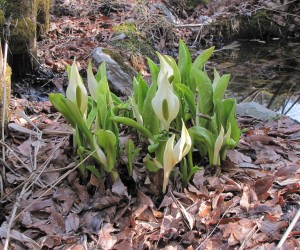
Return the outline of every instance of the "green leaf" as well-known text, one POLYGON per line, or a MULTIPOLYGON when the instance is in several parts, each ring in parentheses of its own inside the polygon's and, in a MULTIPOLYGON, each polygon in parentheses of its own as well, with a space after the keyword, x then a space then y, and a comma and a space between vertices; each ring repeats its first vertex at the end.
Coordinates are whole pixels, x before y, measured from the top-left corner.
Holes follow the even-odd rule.
POLYGON ((214 116, 216 123, 216 127, 212 127, 213 130, 212 130, 214 134, 219 134, 219 132, 222 125, 226 130, 228 116, 227 115, 224 108, 224 101, 217 99, 214 104, 214 116))
POLYGON ((180 165, 180 170, 179 175, 181 176, 182 180, 182 185, 185 189, 187 186, 189 181, 188 178, 188 168, 186 158, 184 158, 182 163, 180 165))
POLYGON ((214 77, 213 86, 213 90, 215 90, 218 80, 219 82, 220 76, 216 68, 214 66, 214 77))
POLYGON ((68 79, 70 79, 70 75, 71 67, 70 65, 66 65, 66 69, 68 77, 68 79))
POLYGON ((224 96, 226 90, 230 79, 230 74, 225 74, 217 81, 215 85, 213 85, 214 90, 213 91, 213 100, 214 104, 217 100, 222 100, 224 96))
POLYGON ((134 78, 133 83, 133 88, 134 92, 133 96, 136 103, 137 104, 139 113, 141 113, 144 105, 144 101, 147 95, 148 91, 148 86, 146 82, 143 78, 140 72, 137 77, 134 78))
POLYGON ((179 83, 174 85, 177 91, 180 91, 184 96, 186 102, 193 117, 195 120, 196 115, 196 111, 195 98, 193 93, 186 85, 179 83))
POLYGON ((195 60, 192 67, 199 70, 202 70, 205 64, 211 56, 213 52, 215 47, 211 47, 211 48, 204 50, 195 60))
POLYGON ((159 148, 160 144, 158 143, 154 143, 156 144, 150 144, 148 147, 148 151, 149 153, 153 153, 159 148))
POLYGON ((163 166, 159 166, 159 162, 155 159, 153 158, 148 154, 144 157, 143 161, 145 165, 147 170, 151 172, 155 172, 159 171, 162 167, 163 166))
POLYGON ((212 165, 215 166, 220 166, 220 151, 222 147, 223 143, 224 135, 224 130, 222 125, 221 128, 221 129, 219 134, 215 142, 214 149, 214 154, 213 161, 212 165))
POLYGON ((89 97, 89 104, 91 105, 91 109, 89 111, 86 122, 86 125, 88 129, 91 129, 91 126, 95 119, 97 115, 97 104, 92 100, 93 99, 89 97))
POLYGON ((65 100, 66 99, 62 94, 58 93, 52 93, 50 94, 49 95, 49 99, 52 104, 58 112, 60 112, 69 123, 71 123, 72 127, 75 128, 76 126, 76 121, 75 121, 71 111, 68 107, 65 100))
POLYGON ((180 38, 179 45, 179 52, 178 65, 179 69, 182 79, 182 83, 189 86, 190 82, 190 72, 192 64, 192 61, 190 53, 187 47, 181 39, 180 38))
POLYGON ((172 57, 167 55, 163 55, 163 57, 170 66, 172 67, 173 71, 173 76, 172 81, 169 82, 171 83, 181 83, 181 75, 178 67, 176 61, 172 57))
POLYGON ((106 63, 107 62, 103 61, 98 68, 97 72, 95 76, 95 77, 98 83, 101 79, 102 79, 107 77, 106 70, 106 63))
POLYGON ((194 145, 202 145, 202 143, 204 144, 207 150, 209 157, 210 164, 212 165, 213 162, 214 150, 215 139, 213 135, 210 131, 203 127, 199 126, 194 126, 188 130, 191 137, 193 141, 194 145))
POLYGON ((83 135, 87 141, 90 145, 93 145, 93 139, 92 135, 90 131, 86 126, 86 122, 83 118, 81 113, 77 105, 63 96, 63 95, 57 93, 55 94, 49 94, 49 99, 55 108, 70 122, 73 128, 77 128, 75 127, 77 126, 79 130, 83 135))
POLYGON ((112 98, 112 99, 116 105, 124 105, 124 102, 118 97, 113 93, 111 92, 110 94, 112 98))
POLYGON ((134 154, 133 156, 134 148, 135 148, 134 145, 133 141, 130 139, 129 139, 126 144, 126 151, 128 162, 127 166, 129 175, 132 176, 133 170, 133 158, 134 154))
POLYGON ((126 117, 115 116, 110 118, 112 121, 123 124, 127 126, 129 126, 136 129, 137 130, 146 138, 153 142, 153 136, 151 132, 149 130, 139 123, 131 119, 126 117))
POLYGON ((147 93, 144 103, 143 109, 141 113, 143 119, 144 125, 153 135, 157 134, 159 131, 159 120, 154 112, 152 105, 152 100, 154 97, 156 93, 157 89, 157 83, 152 83, 147 93))
POLYGON ((157 84, 157 79, 159 71, 159 67, 149 58, 147 56, 147 59, 150 70, 152 78, 152 85, 155 84, 157 84))
POLYGON ((73 145, 76 150, 76 148, 78 149, 82 147, 83 148, 87 147, 86 146, 85 140, 82 138, 83 136, 80 132, 77 126, 76 125, 75 131, 73 135, 73 145))
POLYGON ((224 99, 223 104, 224 110, 227 117, 227 121, 226 128, 227 130, 230 122, 231 125, 231 137, 236 143, 237 144, 240 138, 241 133, 237 122, 236 115, 236 100, 232 98, 229 98, 225 100, 224 99))
POLYGON ((200 170, 201 168, 197 166, 194 166, 190 171, 188 176, 188 180, 190 181, 194 174, 200 170))
POLYGON ((104 151, 107 158, 107 164, 108 165, 104 166, 105 171, 110 172, 115 168, 117 152, 117 149, 116 144, 117 140, 115 134, 108 130, 101 129, 97 131, 96 130, 95 134, 97 137, 97 141, 99 145, 104 151))
MULTIPOLYGON (((197 112, 201 113, 201 114, 209 116, 209 117, 213 115, 213 94, 212 85, 210 80, 206 73, 203 72, 199 70, 192 68, 192 76, 195 77, 195 81, 197 85, 198 95, 197 112)), ((201 125, 207 127, 207 123, 209 122, 203 118, 198 118, 196 122, 197 125, 201 125)))
POLYGON ((97 103, 97 124, 96 128, 100 128, 101 129, 105 128, 105 120, 107 113, 108 109, 107 111, 108 106, 106 104, 106 100, 105 102, 102 100, 106 99, 103 93, 102 92, 99 96, 99 99, 97 103), (101 100, 103 101, 100 101, 101 100))
POLYGON ((98 169, 93 165, 88 165, 86 168, 95 176, 99 179, 101 179, 101 175, 98 169))

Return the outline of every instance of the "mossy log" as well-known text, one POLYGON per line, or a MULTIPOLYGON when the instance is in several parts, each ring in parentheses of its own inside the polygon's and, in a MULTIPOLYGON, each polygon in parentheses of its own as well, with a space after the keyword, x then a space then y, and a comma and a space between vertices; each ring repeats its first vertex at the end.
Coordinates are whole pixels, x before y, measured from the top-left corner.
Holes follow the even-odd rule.
POLYGON ((12 67, 14 76, 18 76, 35 71, 38 67, 37 54, 37 31, 39 37, 43 37, 49 30, 50 20, 50 0, 6 0, 4 12, 0 10, 0 33, 2 30, 7 31, 3 34, 2 39, 7 39, 11 53, 8 59, 9 62, 12 67))
POLYGON ((2 53, 1 42, 0 44, 0 124, 3 124, 2 123, 2 113, 3 105, 5 105, 5 124, 7 124, 9 116, 9 106, 11 94, 11 73, 12 73, 11 69, 7 64, 6 66, 5 75, 3 71, 4 69, 3 64, 4 66, 4 61, 2 53), (6 100, 4 100, 4 93, 5 91, 3 90, 6 90, 6 100))
POLYGON ((5 18, 4 13, 0 8, 0 27, 3 27, 3 25, 5 21, 5 18))
POLYGON ((36 4, 36 0, 6 0, 6 4, 5 13, 6 21, 5 25, 7 26, 9 22, 9 28, 10 29, 6 28, 6 34, 4 34, 4 38, 8 40, 9 47, 12 54, 9 55, 8 60, 12 68, 14 75, 16 76, 31 72, 37 69, 38 65, 37 58, 36 31, 36 12, 37 8, 36 4))
POLYGON ((48 33, 50 26, 50 0, 37 0, 37 34, 38 38, 42 38, 43 37, 48 33))

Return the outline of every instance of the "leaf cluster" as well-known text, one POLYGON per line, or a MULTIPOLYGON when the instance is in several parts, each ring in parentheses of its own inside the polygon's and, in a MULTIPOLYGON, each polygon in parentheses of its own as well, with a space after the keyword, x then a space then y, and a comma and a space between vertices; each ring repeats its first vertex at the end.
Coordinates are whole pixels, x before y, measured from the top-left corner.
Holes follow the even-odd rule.
POLYGON ((110 91, 106 76, 105 62, 100 66, 96 75, 92 74, 91 62, 88 69, 88 86, 90 95, 88 95, 75 63, 68 70, 70 83, 65 97, 60 94, 50 94, 50 100, 58 111, 68 120, 74 129, 74 145, 81 160, 90 152, 96 163, 81 167, 82 174, 86 176, 86 169, 90 170, 95 176, 102 178, 106 172, 111 174, 115 180, 118 176, 117 164, 122 152, 128 157, 126 163, 129 175, 132 176, 135 168, 135 156, 142 156, 144 166, 151 172, 159 172, 162 168, 164 175, 163 192, 165 192, 171 173, 176 165, 180 163, 179 172, 183 187, 187 186, 193 175, 201 168, 193 163, 192 151, 198 150, 202 157, 208 157, 209 165, 219 167, 226 156, 226 150, 236 146, 240 136, 240 131, 236 119, 236 102, 233 98, 224 99, 224 95, 230 79, 230 74, 220 76, 215 68, 214 77, 212 81, 204 68, 205 64, 213 53, 214 47, 205 50, 193 61, 186 45, 180 40, 179 57, 177 63, 173 57, 157 53, 160 61, 159 67, 148 57, 148 63, 153 81, 149 86, 140 73, 133 80, 133 94, 127 101, 122 101, 110 91), (137 143, 129 138, 122 149, 120 145, 120 124, 135 131, 139 139, 139 146, 142 142, 143 147, 136 147, 137 143), (146 146, 148 152, 141 151, 146 146))

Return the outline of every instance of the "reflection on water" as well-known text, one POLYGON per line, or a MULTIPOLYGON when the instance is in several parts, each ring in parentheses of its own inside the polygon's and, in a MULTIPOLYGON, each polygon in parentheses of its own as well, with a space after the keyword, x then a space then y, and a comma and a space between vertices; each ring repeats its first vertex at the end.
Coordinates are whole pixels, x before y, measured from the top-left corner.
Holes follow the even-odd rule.
POLYGON ((278 43, 262 43, 259 41, 254 41, 250 42, 240 42, 231 44, 215 52, 211 61, 216 68, 221 72, 231 74, 231 81, 229 85, 228 95, 236 98, 238 102, 244 102, 255 101, 277 112, 288 115, 300 122, 300 47, 300 43, 296 43, 292 42, 284 44, 278 43))

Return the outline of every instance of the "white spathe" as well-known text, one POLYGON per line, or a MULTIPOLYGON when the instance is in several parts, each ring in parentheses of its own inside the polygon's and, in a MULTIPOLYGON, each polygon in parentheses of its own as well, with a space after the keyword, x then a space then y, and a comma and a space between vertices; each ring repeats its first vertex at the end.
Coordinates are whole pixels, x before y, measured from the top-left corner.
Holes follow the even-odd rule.
POLYGON ((99 85, 94 75, 92 69, 92 67, 91 60, 88 65, 87 75, 87 79, 89 91, 91 95, 95 102, 97 102, 99 98, 99 85))
POLYGON ((162 124, 162 128, 166 130, 169 130, 170 124, 176 117, 178 114, 180 106, 179 99, 175 93, 174 94, 173 86, 169 83, 168 78, 166 72, 160 80, 162 81, 158 84, 158 88, 156 93, 153 99, 152 100, 152 105, 154 112, 162 124))
POLYGON ((158 58, 159 56, 160 64, 160 69, 157 80, 158 88, 161 83, 162 83, 164 78, 165 78, 165 75, 167 75, 167 79, 174 74, 173 68, 171 66, 166 60, 164 57, 164 56, 157 52, 158 58))
POLYGON ((163 192, 165 193, 168 182, 170 175, 170 174, 177 163, 181 161, 184 156, 190 151, 192 143, 191 138, 187 130, 183 121, 182 122, 182 127, 181 136, 175 146, 174 147, 175 134, 172 135, 168 140, 165 147, 163 158, 164 179, 163 182, 163 192))
POLYGON ((87 91, 83 83, 77 67, 75 61, 74 61, 70 69, 70 73, 69 84, 66 91, 66 97, 73 102, 77 104, 78 107, 82 113, 83 117, 85 118, 87 113, 88 97, 87 91), (79 91, 80 93, 77 92, 79 91))

